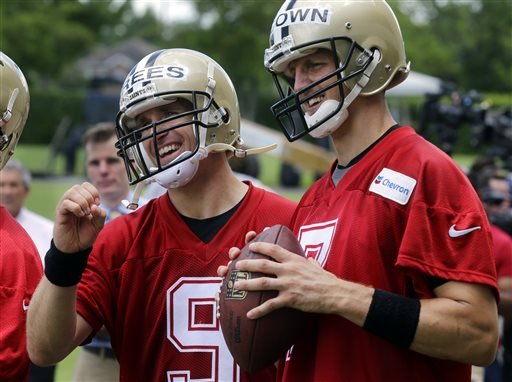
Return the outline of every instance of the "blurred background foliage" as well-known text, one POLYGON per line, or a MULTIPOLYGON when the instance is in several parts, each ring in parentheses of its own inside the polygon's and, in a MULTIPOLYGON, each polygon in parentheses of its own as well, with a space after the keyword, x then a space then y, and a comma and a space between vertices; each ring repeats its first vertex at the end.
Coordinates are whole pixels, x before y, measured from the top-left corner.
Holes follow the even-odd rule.
MULTIPOLYGON (((48 144, 55 135, 65 113, 77 124, 85 119, 83 105, 89 83, 77 62, 101 47, 108 50, 110 46, 132 38, 145 40, 157 48, 185 47, 202 51, 217 60, 231 76, 239 96, 242 116, 268 126, 276 127, 268 108, 277 99, 271 76, 266 73, 262 63, 271 23, 282 2, 281 0, 204 0, 188 1, 195 11, 187 18, 165 20, 151 8, 136 12, 135 1, 109 0, 0 0, 0 48, 15 60, 26 74, 30 86, 32 99, 30 116, 21 143, 48 144)), ((475 0, 440 1, 430 0, 410 0, 406 1, 389 1, 401 24, 407 51, 413 70, 438 77, 454 84, 463 91, 476 90, 492 105, 509 107, 512 103, 512 1, 506 0, 479 1, 475 0)), ((415 108, 422 100, 410 100, 415 108)), ((172 7, 173 2, 162 2, 160 9, 168 4, 172 7)))

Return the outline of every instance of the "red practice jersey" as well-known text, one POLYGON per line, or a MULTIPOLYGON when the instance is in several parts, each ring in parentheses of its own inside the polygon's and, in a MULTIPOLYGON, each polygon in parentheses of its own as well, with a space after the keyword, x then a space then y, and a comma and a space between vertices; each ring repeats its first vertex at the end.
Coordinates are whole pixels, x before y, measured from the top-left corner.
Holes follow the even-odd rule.
MULTIPOLYGON (((489 285, 497 295, 496 277, 489 224, 478 198, 464 173, 442 152, 418 135, 409 127, 401 127, 386 136, 346 173, 337 186, 333 184, 329 173, 314 184, 302 198, 294 218, 294 229, 308 257, 315 257, 323 268, 344 279, 414 298, 432 298, 433 294, 428 279, 437 278, 489 285)), ((470 381, 470 366, 444 360, 434 359, 395 345, 338 316, 332 315, 318 315, 317 321, 288 354, 284 363, 284 381, 328 382, 333 381, 367 382, 470 381)))
MULTIPOLYGON (((153 200, 137 211, 114 220, 106 225, 96 241, 78 290, 77 310, 97 331, 104 324, 110 333, 112 345, 120 363, 121 381, 251 381, 235 364, 224 340, 216 314, 215 294, 219 291, 221 280, 216 274, 218 266, 228 264, 228 249, 233 246, 244 247, 246 233, 251 230, 258 232, 277 223, 289 225, 296 203, 250 185, 250 189, 238 209, 209 243, 203 243, 183 221, 166 194, 153 200)), ((273 381, 275 371, 273 367, 253 376, 252 381, 273 381)))
POLYGON ((30 366, 28 354, 26 348, 26 318, 30 300, 35 289, 42 276, 43 270, 39 254, 33 242, 26 232, 10 214, 4 206, 0 205, 0 382, 18 382, 27 380, 30 366))

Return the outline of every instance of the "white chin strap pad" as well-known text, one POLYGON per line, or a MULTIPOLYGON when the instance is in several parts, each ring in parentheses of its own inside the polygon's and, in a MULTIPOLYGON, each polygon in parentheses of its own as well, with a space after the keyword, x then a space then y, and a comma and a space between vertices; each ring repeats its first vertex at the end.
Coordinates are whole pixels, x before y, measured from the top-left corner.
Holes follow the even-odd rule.
MULTIPOLYGON (((340 111, 326 121, 315 129, 309 132, 309 135, 315 138, 322 138, 329 135, 339 127, 348 117, 348 112, 344 104, 340 111)), ((314 126, 324 118, 335 111, 339 106, 339 102, 335 100, 326 100, 321 105, 317 111, 313 115, 305 114, 304 116, 308 127, 314 126)))
MULTIPOLYGON (((199 165, 199 161, 207 157, 209 152, 203 148, 199 148, 198 152, 194 156, 153 176, 151 179, 159 184, 163 187, 168 189, 181 187, 187 184, 194 176, 197 172, 199 165)), ((190 151, 188 151, 183 153, 175 159, 175 161, 179 160, 183 156, 190 155, 190 151)))
POLYGON ((177 188, 182 186, 189 182, 193 177, 196 173, 198 168, 198 161, 186 160, 180 164, 169 168, 153 176, 153 178, 158 184, 167 189, 172 188, 177 188))

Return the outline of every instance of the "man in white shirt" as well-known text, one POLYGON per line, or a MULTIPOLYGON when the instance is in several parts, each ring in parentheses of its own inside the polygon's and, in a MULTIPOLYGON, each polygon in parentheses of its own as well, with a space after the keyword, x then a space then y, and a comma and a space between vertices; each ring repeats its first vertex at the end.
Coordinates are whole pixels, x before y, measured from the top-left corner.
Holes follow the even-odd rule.
POLYGON ((53 229, 53 222, 45 217, 27 209, 24 205, 29 194, 31 185, 31 173, 24 167, 22 163, 16 160, 10 160, 0 172, 0 203, 5 205, 10 214, 22 225, 34 242, 41 257, 44 267, 44 256, 49 248, 53 229))

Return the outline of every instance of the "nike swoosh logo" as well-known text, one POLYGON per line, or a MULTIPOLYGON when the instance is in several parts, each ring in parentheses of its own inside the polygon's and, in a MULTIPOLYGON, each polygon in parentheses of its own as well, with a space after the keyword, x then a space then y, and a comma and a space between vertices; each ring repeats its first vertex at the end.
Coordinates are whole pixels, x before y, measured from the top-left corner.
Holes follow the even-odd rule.
POLYGON ((479 226, 473 227, 466 229, 459 230, 455 229, 455 225, 452 225, 449 229, 448 233, 450 237, 454 238, 462 236, 474 231, 477 230, 481 229, 481 227, 479 226))
POLYGON ((25 303, 25 299, 24 301, 23 299, 22 304, 23 311, 28 311, 29 307, 29 305, 25 303))

